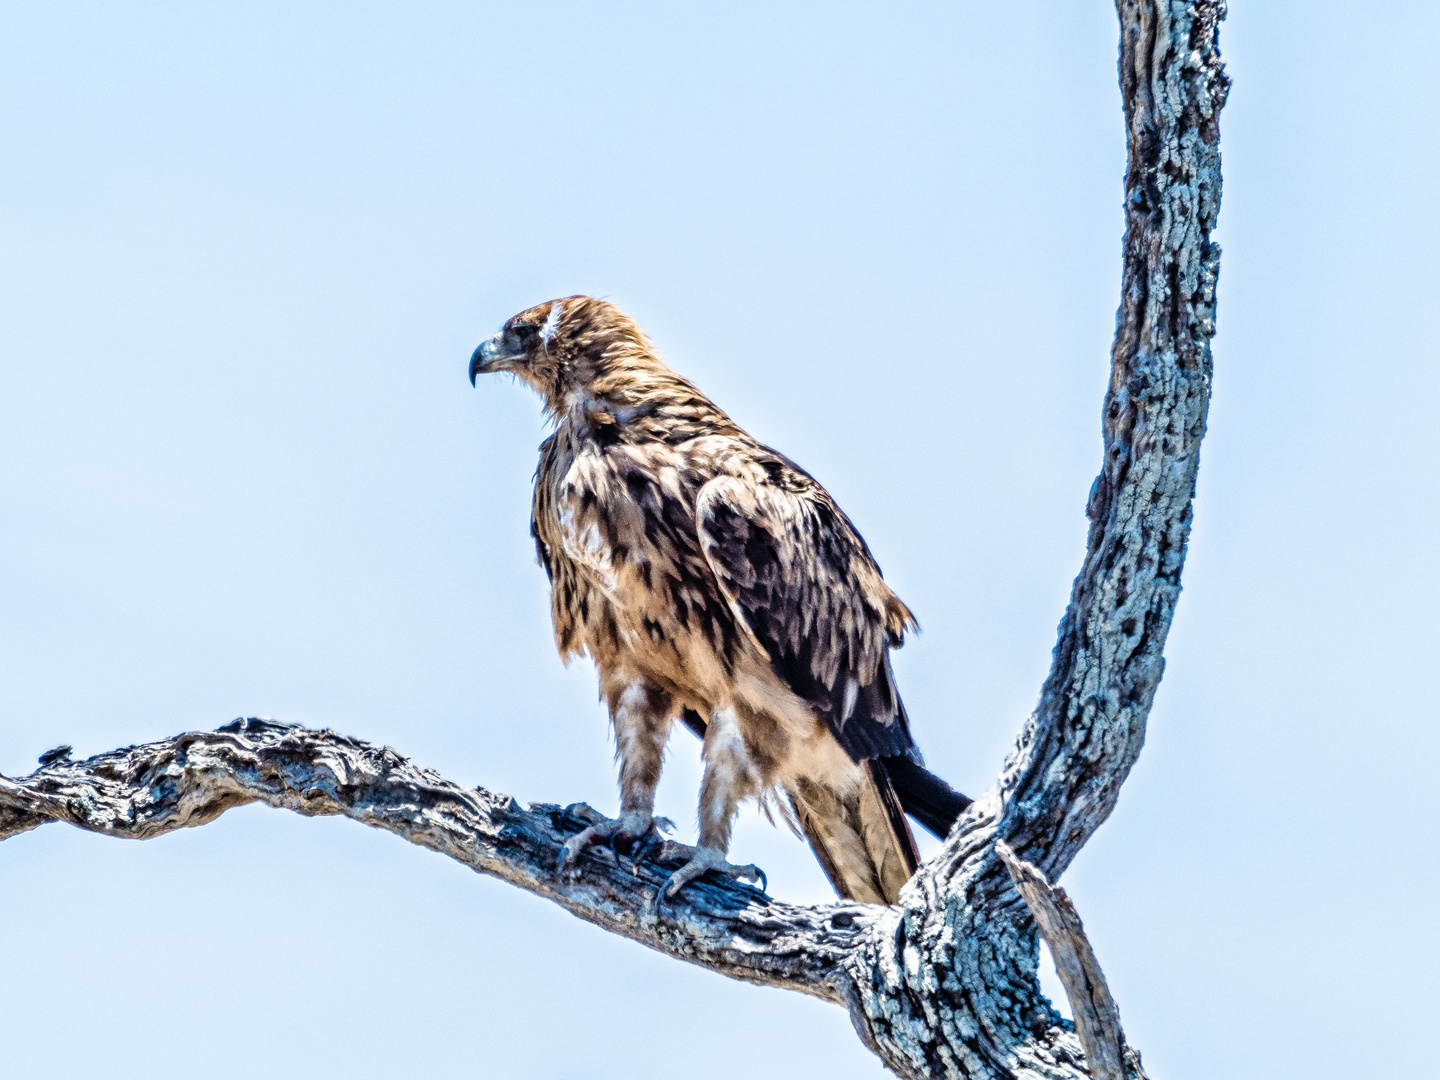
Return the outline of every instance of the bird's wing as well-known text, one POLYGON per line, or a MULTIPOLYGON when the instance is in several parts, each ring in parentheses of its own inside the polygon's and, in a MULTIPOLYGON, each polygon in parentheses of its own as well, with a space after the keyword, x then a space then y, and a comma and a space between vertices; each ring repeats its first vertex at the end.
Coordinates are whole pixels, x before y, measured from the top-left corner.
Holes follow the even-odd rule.
POLYGON ((889 663, 888 650, 898 645, 914 618, 884 582, 875 561, 854 528, 819 485, 802 475, 780 484, 725 475, 707 482, 697 498, 697 526, 701 549, 737 619, 769 657, 775 671, 797 695, 811 703, 853 760, 917 755, 889 663))

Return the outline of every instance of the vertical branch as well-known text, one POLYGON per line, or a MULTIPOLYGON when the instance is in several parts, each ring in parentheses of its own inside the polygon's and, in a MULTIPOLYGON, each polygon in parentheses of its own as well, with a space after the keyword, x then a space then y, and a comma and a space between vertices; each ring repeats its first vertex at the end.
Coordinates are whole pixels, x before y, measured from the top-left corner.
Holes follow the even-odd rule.
POLYGON ((1147 720, 1164 667, 1163 649, 1178 599, 1209 402, 1219 248, 1211 242, 1220 204, 1219 116, 1229 88, 1217 45, 1224 0, 1116 0, 1120 26, 1119 77, 1127 134, 1121 295, 1102 419, 1103 461, 1087 502, 1087 551, 1060 624, 1050 672, 996 784, 963 813, 938 857, 922 867, 901 897, 901 908, 845 964, 855 990, 848 997, 856 1025, 893 1070, 906 1077, 1032 1078, 1143 1077, 1137 1056, 1125 1046, 1114 1007, 1074 911, 1050 887, 1111 812, 1144 741, 1147 720), (1038 988, 1036 937, 1027 904, 1068 979, 1081 1039, 1069 1030, 1038 988))
POLYGON ((1119 791, 1143 744, 1146 722, 1165 664, 1162 652, 1178 599, 1211 384, 1210 338, 1215 334, 1215 292, 1221 251, 1210 239, 1220 204, 1219 116, 1229 85, 1219 58, 1217 28, 1225 10, 1221 0, 1117 0, 1121 29, 1119 73, 1127 130, 1122 292, 1102 422, 1104 459, 1088 500, 1089 533, 1085 563, 1074 585, 1037 711, 1002 775, 1003 835, 1053 881, 1113 809, 1119 791))

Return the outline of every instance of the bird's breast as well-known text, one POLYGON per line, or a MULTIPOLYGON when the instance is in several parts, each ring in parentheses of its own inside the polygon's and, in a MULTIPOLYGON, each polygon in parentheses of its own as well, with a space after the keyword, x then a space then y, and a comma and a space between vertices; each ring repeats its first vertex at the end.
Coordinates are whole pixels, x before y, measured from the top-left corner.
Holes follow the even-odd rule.
POLYGON ((695 519, 696 495, 709 473, 670 447, 596 444, 578 446, 572 454, 557 453, 537 475, 535 532, 559 565, 552 572, 552 610, 559 642, 588 650, 603 667, 624 661, 651 669, 670 683, 684 682, 687 670, 698 681, 711 685, 734 670, 742 637, 700 548, 695 519))

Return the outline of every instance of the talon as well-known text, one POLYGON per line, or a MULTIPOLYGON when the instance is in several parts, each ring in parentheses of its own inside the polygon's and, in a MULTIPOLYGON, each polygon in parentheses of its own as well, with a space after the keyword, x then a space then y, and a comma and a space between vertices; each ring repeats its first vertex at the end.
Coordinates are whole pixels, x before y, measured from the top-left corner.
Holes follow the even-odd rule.
POLYGON ((557 870, 563 872, 578 856, 579 852, 595 838, 596 832, 595 827, 591 826, 578 833, 563 844, 557 862, 557 870))
POLYGON ((664 849, 670 843, 662 834, 674 829, 673 822, 666 818, 654 818, 650 825, 638 839, 632 849, 632 870, 638 877, 641 864, 652 852, 664 849))
POLYGON ((584 848, 592 844, 603 842, 607 844, 615 858, 615 866, 621 866, 620 844, 628 848, 635 840, 645 837, 654 829, 654 821, 642 813, 628 812, 617 819, 603 819, 598 823, 587 827, 563 843, 556 869, 563 871, 576 861, 584 848))
POLYGON ((666 897, 674 897, 683 886, 701 875, 707 867, 702 867, 698 870, 688 873, 687 872, 693 864, 688 864, 671 874, 662 889, 662 895, 666 897))
POLYGON ((689 861, 670 876, 661 891, 664 896, 673 896, 686 884, 700 877, 708 870, 716 870, 734 879, 753 879, 762 882, 761 891, 765 892, 766 879, 763 871, 753 864, 738 866, 730 864, 718 849, 697 848, 689 861))
POLYGON ((648 833, 640 839, 632 850, 632 871, 638 877, 641 866, 649 851, 659 847, 662 842, 648 833))

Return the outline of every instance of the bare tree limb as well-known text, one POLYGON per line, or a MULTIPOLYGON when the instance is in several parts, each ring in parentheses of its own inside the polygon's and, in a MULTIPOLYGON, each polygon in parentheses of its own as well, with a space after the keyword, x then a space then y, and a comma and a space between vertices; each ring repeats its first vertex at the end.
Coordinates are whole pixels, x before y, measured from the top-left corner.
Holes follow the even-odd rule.
POLYGON ((1060 626, 1050 673, 996 785, 964 813, 939 856, 921 869, 902 897, 903 913, 894 938, 872 935, 850 964, 859 993, 857 1027, 868 1028, 883 1059, 902 1076, 1086 1076, 1078 1041, 1037 990, 1035 925, 993 849, 999 839, 1054 881, 1109 814, 1139 751, 1164 664, 1162 652, 1178 596, 1210 390, 1219 248, 1210 241, 1220 202, 1219 114, 1230 86, 1218 54, 1218 25, 1225 12, 1223 0, 1117 0, 1121 34, 1119 73, 1127 127, 1122 293, 1102 421, 1104 460, 1089 497, 1087 555, 1060 626))
POLYGON ((1119 0, 1121 39, 1119 71, 1128 130, 1122 292, 1103 419, 1104 461, 1086 508, 1091 524, 1085 561, 1074 587, 1033 724, 1022 737, 1003 782, 1006 807, 1003 833, 1020 854, 1054 881, 1106 817, 1142 746, 1147 717, 1165 665, 1162 652, 1178 596, 1192 514, 1191 506, 1209 403, 1219 248, 1210 241, 1221 198, 1218 117, 1228 88, 1215 41, 1224 4, 1213 0, 1154 2, 1119 0))
POLYGON ((1049 883, 1035 865, 1021 861, 1005 841, 998 841, 995 849, 1035 919, 1042 937, 1048 946, 1071 1005, 1076 1031, 1084 1048, 1086 1061, 1094 1080, 1125 1080, 1124 1059, 1125 1042, 1117 1008, 1074 906, 1063 889, 1049 883))
POLYGON ((857 903, 804 907, 780 903, 741 883, 703 879, 657 906, 664 863, 642 863, 637 874, 632 863, 603 848, 589 849, 578 865, 562 875, 555 868, 561 843, 600 816, 587 806, 519 805, 512 797, 461 787, 413 765, 389 747, 378 747, 341 735, 252 718, 237 720, 213 732, 189 732, 164 741, 125 748, 77 762, 56 758, 26 778, 0 778, 0 840, 56 820, 110 836, 141 839, 208 823, 232 807, 256 801, 309 816, 339 814, 392 833, 560 904, 578 917, 667 954, 752 982, 786 987, 833 1001, 844 1001, 842 959, 882 910, 857 903))
POLYGON ((1177 601, 1209 401, 1219 250, 1210 240, 1220 202, 1219 115, 1229 87, 1217 50, 1224 0, 1117 0, 1121 32, 1119 74, 1127 128, 1122 294, 1102 422, 1104 461, 1089 495, 1087 553, 1060 626, 1050 673, 995 786, 964 812, 938 856, 919 869, 894 909, 853 905, 791 907, 729 882, 689 887, 676 902, 654 903, 664 874, 652 865, 633 870, 605 852, 588 854, 573 877, 553 870, 561 842, 594 818, 589 807, 520 806, 508 797, 464 789, 409 764, 398 754, 334 734, 251 720, 72 763, 60 752, 30 778, 0 781, 0 839, 54 819, 115 836, 142 838, 212 820, 229 807, 254 800, 306 814, 342 814, 394 833, 557 902, 581 918, 665 953, 752 982, 786 987, 846 1005, 862 1041, 902 1078, 1032 1079, 1143 1078, 1137 1054, 1126 1046, 1092 952, 1075 950, 1085 991, 1081 1038, 1039 992, 1037 916, 1057 942, 1085 940, 1050 887, 1110 813, 1139 751, 1164 664, 1162 651, 1177 601))

